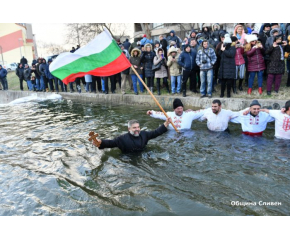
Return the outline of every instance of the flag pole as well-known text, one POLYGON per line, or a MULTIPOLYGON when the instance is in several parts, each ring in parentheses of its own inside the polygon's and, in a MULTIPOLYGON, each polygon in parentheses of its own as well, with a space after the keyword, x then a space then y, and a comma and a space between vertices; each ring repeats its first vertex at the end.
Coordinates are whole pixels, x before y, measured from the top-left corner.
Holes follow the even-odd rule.
MULTIPOLYGON (((131 67, 134 72, 139 79, 147 90, 153 99, 160 109, 164 114, 166 117, 167 119, 168 117, 168 116, 162 107, 159 103, 158 101, 149 89, 145 83, 139 75, 138 73, 133 66, 132 64, 131 67)), ((171 124, 177 133, 179 133, 178 129, 175 126, 171 121, 171 124)))

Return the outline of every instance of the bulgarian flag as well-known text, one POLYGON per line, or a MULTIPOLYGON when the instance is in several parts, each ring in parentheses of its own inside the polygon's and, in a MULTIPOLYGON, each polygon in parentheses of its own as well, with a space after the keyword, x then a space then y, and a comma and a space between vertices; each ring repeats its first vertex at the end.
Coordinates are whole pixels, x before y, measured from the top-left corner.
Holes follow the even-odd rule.
POLYGON ((73 53, 68 52, 60 54, 50 65, 49 68, 51 74, 60 79, 66 84, 70 82, 74 82, 76 77, 82 77, 87 74, 98 76, 110 76, 120 72, 130 67, 131 64, 126 57, 119 47, 110 34, 107 29, 103 29, 105 30, 94 39, 85 46, 79 49, 73 53))

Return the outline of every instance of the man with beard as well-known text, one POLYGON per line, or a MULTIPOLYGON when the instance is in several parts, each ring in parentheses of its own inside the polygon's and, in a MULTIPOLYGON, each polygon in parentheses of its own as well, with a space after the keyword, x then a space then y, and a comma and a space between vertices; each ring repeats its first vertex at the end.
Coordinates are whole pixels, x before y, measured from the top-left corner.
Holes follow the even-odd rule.
MULTIPOLYGON (((173 103, 173 107, 174 111, 172 112, 167 112, 167 114, 172 120, 173 118, 173 123, 178 130, 186 129, 190 129, 192 124, 192 120, 199 119, 204 114, 205 110, 200 110, 196 111, 188 110, 188 112, 184 112, 183 104, 182 103, 180 99, 174 99, 173 103)), ((166 120, 166 118, 163 112, 157 112, 152 110, 148 110, 150 111, 147 111, 147 115, 149 115, 154 118, 157 118, 162 120, 166 120)), ((174 129, 171 124, 168 129, 174 129)))
POLYGON ((206 120, 207 120, 207 126, 209 130, 214 131, 223 131, 228 130, 228 123, 231 119, 239 116, 239 112, 233 112, 229 110, 226 110, 222 109, 222 108, 220 100, 217 99, 212 102, 212 107, 211 112, 209 108, 205 111, 203 115, 200 119, 201 121, 206 120))
POLYGON ((236 123, 240 123, 242 127, 243 133, 243 134, 253 136, 262 136, 263 132, 266 128, 268 123, 276 120, 268 114, 264 112, 260 112, 261 105, 260 104, 257 100, 253 100, 251 104, 250 105, 250 109, 243 110, 239 112, 239 116, 230 120, 231 122, 236 123))
POLYGON ((141 131, 140 128, 139 122, 136 120, 130 120, 128 123, 128 133, 122 135, 112 140, 104 140, 96 139, 96 142, 93 141, 93 144, 100 149, 109 148, 113 148, 117 147, 123 152, 121 153, 139 152, 144 150, 148 142, 148 141, 161 135, 167 131, 167 128, 171 121, 171 118, 168 118, 164 124, 163 124, 155 130, 153 131, 141 131))

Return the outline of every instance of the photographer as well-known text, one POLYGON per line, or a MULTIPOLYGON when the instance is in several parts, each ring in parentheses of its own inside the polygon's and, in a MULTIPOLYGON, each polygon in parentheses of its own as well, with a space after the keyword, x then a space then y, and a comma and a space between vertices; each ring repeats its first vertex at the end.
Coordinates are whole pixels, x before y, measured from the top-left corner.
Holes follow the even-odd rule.
POLYGON ((197 83, 196 78, 196 61, 195 63, 196 55, 196 51, 193 49, 191 49, 190 45, 186 45, 185 47, 185 51, 183 51, 180 55, 178 59, 178 64, 182 67, 183 71, 182 84, 183 97, 186 97, 186 84, 189 77, 190 79, 190 86, 194 87, 193 88, 193 92, 197 93, 196 84, 197 83))
MULTIPOLYGON (((167 78, 168 78, 167 69, 167 63, 165 58, 163 49, 161 48, 160 47, 156 53, 156 56, 154 57, 153 64, 156 65, 160 63, 161 61, 161 65, 160 69, 156 70, 155 73, 155 77, 157 80, 157 87, 158 95, 160 95, 160 81, 161 77, 163 79, 163 83, 165 86, 168 92, 169 93, 170 93, 167 78)), ((169 50, 170 52, 170 49, 169 50)))
POLYGON ((235 36, 232 36, 231 39, 235 46, 236 50, 235 60, 236 68, 236 76, 233 83, 233 92, 236 93, 237 93, 236 86, 236 82, 238 78, 239 80, 239 90, 242 91, 242 84, 244 76, 245 70, 245 61, 243 56, 244 54, 244 49, 243 47, 235 36))
POLYGON ((169 67, 171 79, 171 83, 172 95, 178 93, 179 95, 181 88, 181 68, 179 64, 178 63, 179 54, 177 53, 177 49, 172 47, 171 49, 170 47, 169 54, 167 64, 168 68, 169 67), (177 82, 177 90, 176 87, 176 80, 177 82))
POLYGON ((219 78, 221 81, 221 93, 220 98, 224 97, 224 92, 227 84, 227 97, 230 98, 231 96, 231 89, 236 77, 236 66, 235 59, 236 51, 235 44, 232 44, 232 41, 229 34, 226 34, 223 43, 219 52, 218 53, 221 59, 220 63, 219 78))
POLYGON ((213 67, 217 59, 215 52, 212 48, 209 48, 208 42, 209 41, 205 40, 202 43, 202 49, 199 50, 196 56, 196 63, 200 68, 200 72, 201 86, 200 88, 201 98, 205 98, 207 93, 209 98, 213 97, 212 96, 212 89, 213 71, 213 67), (207 80, 207 90, 206 92, 205 86, 207 80))
POLYGON ((273 83, 274 81, 275 83, 275 87, 274 89, 277 94, 278 92, 280 87, 282 76, 283 75, 285 71, 284 50, 285 46, 287 45, 287 41, 282 41, 282 35, 278 35, 274 37, 274 40, 273 45, 266 50, 266 54, 269 55, 269 61, 267 69, 268 76, 267 81, 267 95, 271 95, 271 91, 273 83))
POLYGON ((265 51, 262 45, 262 43, 257 41, 258 40, 256 36, 257 35, 247 35, 246 40, 248 42, 245 47, 245 52, 247 56, 248 62, 249 81, 248 82, 248 92, 249 96, 252 92, 252 89, 255 76, 257 73, 258 79, 258 87, 259 87, 258 91, 261 96, 262 92, 263 74, 263 70, 265 70, 265 64, 264 60, 263 55, 265 51))

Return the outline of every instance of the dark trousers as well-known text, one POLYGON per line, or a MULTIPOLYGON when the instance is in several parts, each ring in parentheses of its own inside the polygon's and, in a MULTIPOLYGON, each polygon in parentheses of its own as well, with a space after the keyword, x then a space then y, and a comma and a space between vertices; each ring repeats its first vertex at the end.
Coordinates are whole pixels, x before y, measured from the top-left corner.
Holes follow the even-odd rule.
POLYGON ((42 76, 44 83, 45 89, 49 88, 48 87, 48 78, 47 80, 46 76, 42 76))
POLYGON ((55 79, 54 78, 52 79, 48 79, 49 86, 51 91, 54 91, 54 83, 55 79))
POLYGON ((227 86, 227 97, 230 97, 231 90, 233 83, 234 79, 220 79, 221 81, 221 94, 222 98, 224 96, 224 92, 227 86))
POLYGON ((20 90, 24 91, 23 90, 23 82, 24 78, 19 78, 20 84, 20 90))
POLYGON ((120 88, 121 88, 121 73, 117 73, 119 74, 112 75, 114 76, 114 80, 116 85, 115 90, 117 86, 118 83, 120 88))
POLYGON ((102 92, 101 79, 100 77, 96 76, 92 76, 92 92, 96 93, 96 92, 98 88, 98 92, 102 92))
POLYGON ((70 82, 69 85, 71 93, 72 92, 74 92, 73 83, 74 82, 70 82))
POLYGON ((108 77, 104 77, 105 85, 105 93, 108 93, 109 92, 108 83, 110 77, 111 88, 111 92, 114 92, 116 87, 115 80, 116 79, 112 76, 108 77))
POLYGON ((189 77, 190 79, 190 90, 193 91, 197 91, 197 84, 196 75, 196 71, 195 69, 190 71, 187 70, 183 70, 182 85, 182 90, 186 90, 186 84, 189 77))
POLYGON ((147 86, 150 87, 154 87, 154 77, 146 77, 147 81, 147 86))

